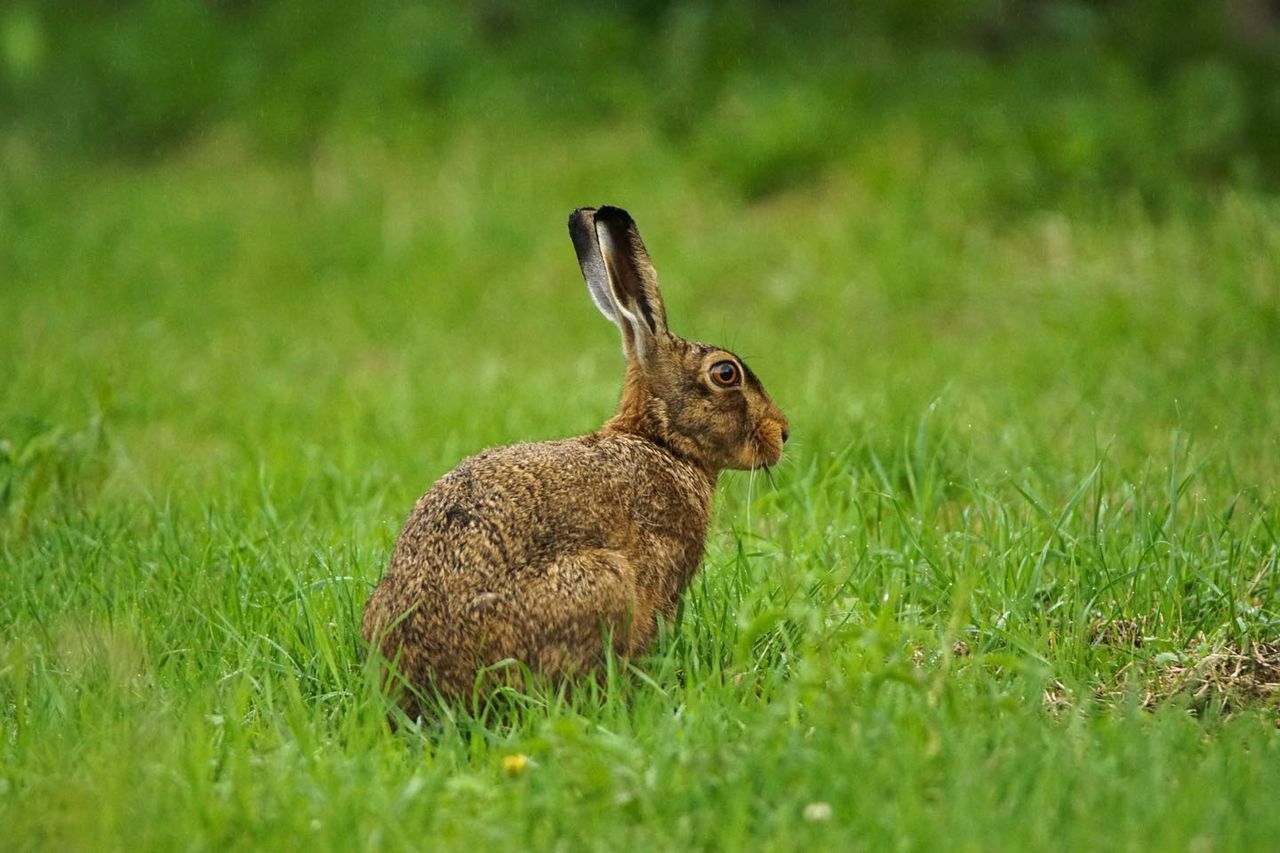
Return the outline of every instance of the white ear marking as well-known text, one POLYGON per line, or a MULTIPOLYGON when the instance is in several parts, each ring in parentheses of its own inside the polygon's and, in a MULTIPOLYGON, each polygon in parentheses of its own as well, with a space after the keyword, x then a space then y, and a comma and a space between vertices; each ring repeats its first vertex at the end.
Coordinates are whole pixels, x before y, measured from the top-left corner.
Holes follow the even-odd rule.
POLYGON ((646 354, 645 338, 649 331, 637 314, 627 306, 625 299, 626 294, 621 291, 618 284, 621 280, 621 275, 615 265, 615 260, 618 256, 617 248, 608 229, 600 227, 598 223, 595 229, 613 299, 614 308, 625 319, 631 330, 635 356, 638 361, 644 361, 646 354))
POLYGON ((579 208, 572 213, 569 220, 569 230, 583 277, 592 301, 603 316, 615 325, 619 323, 610 289, 608 276, 596 236, 594 218, 595 210, 591 208, 579 208))

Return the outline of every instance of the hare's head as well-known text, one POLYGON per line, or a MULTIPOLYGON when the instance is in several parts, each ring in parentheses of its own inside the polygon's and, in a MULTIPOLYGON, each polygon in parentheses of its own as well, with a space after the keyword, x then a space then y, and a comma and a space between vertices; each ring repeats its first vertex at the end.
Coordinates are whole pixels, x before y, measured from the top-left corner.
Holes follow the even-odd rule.
POLYGON ((602 314, 620 328, 628 373, 617 416, 610 423, 614 428, 639 433, 681 455, 695 459, 711 470, 764 468, 778 462, 788 435, 788 422, 749 367, 739 357, 721 347, 684 340, 668 331, 665 308, 654 269, 632 218, 622 208, 580 208, 570 216, 569 229, 591 297, 602 314))

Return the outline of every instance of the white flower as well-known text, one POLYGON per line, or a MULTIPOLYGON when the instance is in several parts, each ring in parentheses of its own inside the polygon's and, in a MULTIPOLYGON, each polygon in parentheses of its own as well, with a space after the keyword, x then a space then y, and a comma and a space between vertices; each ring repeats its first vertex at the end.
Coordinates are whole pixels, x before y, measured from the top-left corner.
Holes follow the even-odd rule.
POLYGON ((819 801, 810 803, 806 805, 803 812, 803 816, 806 821, 813 822, 821 822, 829 820, 832 816, 832 807, 826 802, 819 801))

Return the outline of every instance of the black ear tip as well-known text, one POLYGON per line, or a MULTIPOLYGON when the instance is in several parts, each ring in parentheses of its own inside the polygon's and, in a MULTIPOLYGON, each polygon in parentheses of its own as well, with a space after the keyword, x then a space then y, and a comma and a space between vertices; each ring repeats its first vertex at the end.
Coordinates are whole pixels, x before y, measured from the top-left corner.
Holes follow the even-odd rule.
POLYGON ((578 207, 569 216, 568 224, 571 230, 591 222, 596 213, 596 209, 591 207, 578 207))
POLYGON ((635 224, 633 219, 627 211, 618 207, 606 205, 599 208, 596 212, 595 216, 597 221, 616 224, 626 227, 632 226, 635 224))

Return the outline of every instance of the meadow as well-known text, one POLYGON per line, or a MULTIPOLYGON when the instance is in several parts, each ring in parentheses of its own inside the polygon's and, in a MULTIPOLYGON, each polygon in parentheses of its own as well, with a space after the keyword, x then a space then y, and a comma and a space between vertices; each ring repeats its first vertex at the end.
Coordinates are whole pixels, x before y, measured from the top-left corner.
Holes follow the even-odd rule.
MULTIPOLYGON (((606 107, 641 84, 622 71, 566 117, 517 86, 521 63, 465 82, 472 99, 384 128, 363 115, 327 125, 296 150, 221 117, 144 158, 67 154, 21 126, 0 135, 0 846, 6 849, 617 849, 1275 849, 1280 830, 1280 210, 1263 153, 1165 124, 1168 104, 1105 69, 1079 93, 1052 86, 1053 64, 1024 57, 1010 71, 942 50, 888 63, 873 52, 850 85, 869 115, 865 127, 842 110, 835 83, 719 81, 714 111, 685 133, 662 122, 686 106, 606 107), (674 331, 742 353, 791 420, 791 444, 773 475, 724 474, 703 570, 650 655, 611 663, 605 684, 567 695, 546 688, 394 731, 359 635, 360 613, 414 499, 461 458, 487 446, 588 432, 612 414, 623 371, 616 333, 589 302, 564 226, 575 205, 622 204, 637 218, 662 280, 674 331), (897 79, 902 97, 877 107, 868 85, 897 79), (1074 109, 1077 122, 1041 128, 1051 109, 1074 109), (979 117, 964 125, 947 104, 960 97, 979 117)), ((1202 67, 1174 98, 1217 85, 1202 67)))

